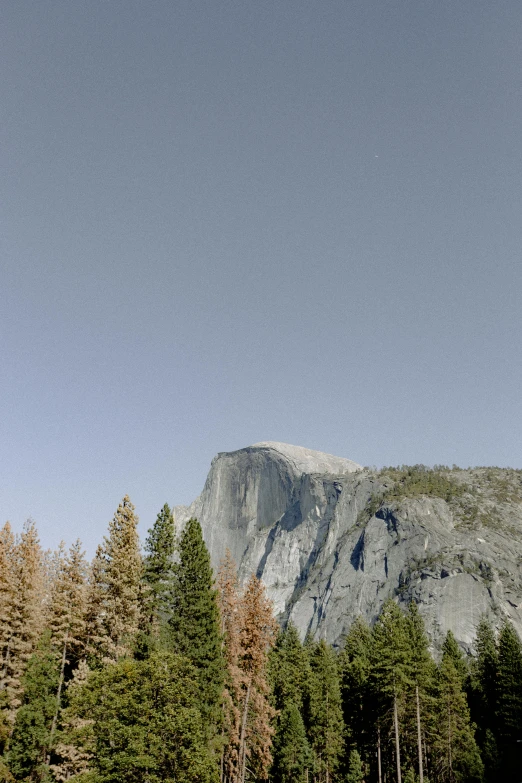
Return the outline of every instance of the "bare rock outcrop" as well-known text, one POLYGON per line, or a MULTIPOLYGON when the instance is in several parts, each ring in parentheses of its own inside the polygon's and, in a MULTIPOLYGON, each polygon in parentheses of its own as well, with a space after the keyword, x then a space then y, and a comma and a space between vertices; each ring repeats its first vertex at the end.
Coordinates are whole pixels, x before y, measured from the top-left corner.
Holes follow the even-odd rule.
POLYGON ((496 625, 508 616, 522 636, 522 473, 497 469, 444 470, 433 486, 426 480, 426 491, 403 471, 371 471, 349 460, 285 444, 266 442, 233 452, 216 455, 201 495, 190 507, 178 507, 175 514, 180 524, 193 515, 199 520, 216 568, 228 547, 233 554, 243 579, 253 572, 263 579, 280 619, 292 619, 304 635, 307 631, 338 644, 357 614, 373 623, 385 599, 391 596, 403 604, 415 599, 424 617, 429 635, 436 646, 449 628, 464 647, 471 647, 480 616, 489 616, 496 625))

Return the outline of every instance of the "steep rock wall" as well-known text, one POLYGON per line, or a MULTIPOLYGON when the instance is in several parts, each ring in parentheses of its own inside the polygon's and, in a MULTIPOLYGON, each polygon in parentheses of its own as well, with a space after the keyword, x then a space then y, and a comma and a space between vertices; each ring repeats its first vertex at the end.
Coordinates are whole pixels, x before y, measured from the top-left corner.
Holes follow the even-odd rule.
MULTIPOLYGON (((436 645, 449 628, 464 646, 471 646, 480 616, 488 615, 497 626, 507 615, 522 635, 522 503, 509 501, 493 526, 484 521, 465 526, 452 505, 442 498, 423 496, 381 503, 374 514, 365 513, 370 499, 383 492, 382 476, 347 460, 285 444, 263 443, 234 452, 220 454, 214 459, 203 492, 191 506, 175 509, 179 524, 194 515, 200 520, 215 568, 228 548, 237 562, 242 579, 255 572, 264 581, 279 618, 293 620, 303 635, 308 631, 338 644, 358 613, 373 623, 385 599, 391 596, 400 602, 417 601, 430 636, 436 645)), ((463 470, 455 480, 466 483, 470 476, 463 470)))

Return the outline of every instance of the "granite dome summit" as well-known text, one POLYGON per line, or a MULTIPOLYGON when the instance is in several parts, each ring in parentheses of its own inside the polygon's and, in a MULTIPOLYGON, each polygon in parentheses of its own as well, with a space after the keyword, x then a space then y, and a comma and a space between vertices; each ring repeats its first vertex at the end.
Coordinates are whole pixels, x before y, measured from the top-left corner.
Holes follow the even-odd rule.
POLYGON ((450 628, 462 645, 471 646, 480 616, 487 615, 498 625, 507 616, 522 634, 522 472, 508 469, 480 468, 466 470, 442 468, 431 471, 425 468, 370 470, 348 459, 278 442, 262 442, 236 451, 220 453, 214 458, 201 495, 188 507, 176 507, 176 517, 180 524, 193 515, 199 519, 215 567, 228 548, 236 559, 242 579, 253 572, 263 579, 281 620, 291 618, 303 634, 308 630, 337 643, 358 614, 373 622, 386 598, 393 595, 401 602, 417 601, 435 645, 450 628))

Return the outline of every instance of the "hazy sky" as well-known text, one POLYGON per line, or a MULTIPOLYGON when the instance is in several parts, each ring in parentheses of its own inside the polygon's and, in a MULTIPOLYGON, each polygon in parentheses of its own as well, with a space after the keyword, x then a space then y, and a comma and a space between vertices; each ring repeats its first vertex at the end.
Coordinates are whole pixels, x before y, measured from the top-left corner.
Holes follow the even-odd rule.
POLYGON ((520 0, 321 0, 146 0, 3 0, 0 44, 1 80, 0 523, 9 518, 17 530, 29 515, 35 519, 46 547, 79 535, 92 553, 124 493, 131 495, 146 531, 163 503, 189 503, 201 490, 213 455, 264 440, 279 440, 345 456, 363 464, 434 463, 522 465, 522 68, 521 63, 522 7, 520 0))

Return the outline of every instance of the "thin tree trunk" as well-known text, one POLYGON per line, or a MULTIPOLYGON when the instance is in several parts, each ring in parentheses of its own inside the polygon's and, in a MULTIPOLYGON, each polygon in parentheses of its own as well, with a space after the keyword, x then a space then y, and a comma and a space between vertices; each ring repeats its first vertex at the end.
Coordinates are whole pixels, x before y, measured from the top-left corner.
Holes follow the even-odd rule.
POLYGON ((395 735, 396 755, 397 777, 397 783, 402 783, 401 770, 400 748, 399 743, 399 734, 398 717, 397 698, 395 693, 394 695, 394 719, 395 735))
POLYGON ((328 762, 329 758, 328 752, 329 748, 329 711, 328 690, 326 696, 326 735, 325 740, 326 740, 325 744, 326 756, 326 783, 329 783, 329 766, 328 762))
POLYGON ((377 731, 377 752, 378 774, 378 783, 382 783, 381 757, 381 743, 380 730, 380 726, 378 726, 377 731))
POLYGON ((240 740, 239 757, 239 762, 238 779, 239 783, 244 783, 246 772, 246 731, 251 684, 249 683, 246 694, 242 719, 240 740))
POLYGON ((452 754, 452 749, 451 745, 452 741, 451 722, 451 711, 448 705, 448 747, 449 769, 449 773, 450 773, 449 777, 450 783, 453 783, 452 754))
POLYGON ((56 707, 51 727, 49 738, 46 763, 49 763, 53 739, 57 724, 57 722, 61 704, 61 693, 63 688, 67 646, 68 638, 68 630, 65 636, 62 654, 59 682, 56 699, 56 707))
POLYGON ((417 723, 418 756, 419 758, 419 783, 423 783, 424 778, 423 769, 422 739, 421 734, 420 706, 419 688, 416 684, 416 701, 417 723))

